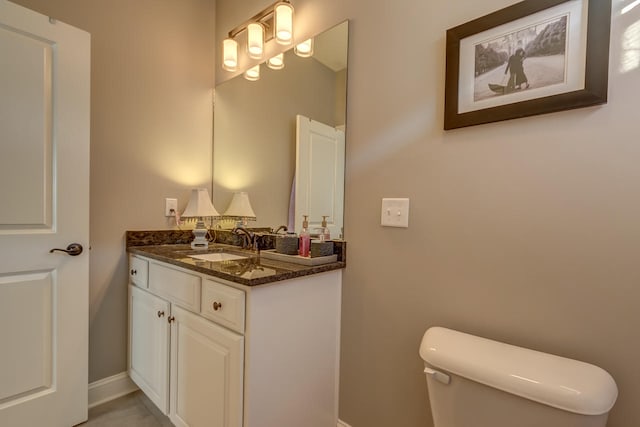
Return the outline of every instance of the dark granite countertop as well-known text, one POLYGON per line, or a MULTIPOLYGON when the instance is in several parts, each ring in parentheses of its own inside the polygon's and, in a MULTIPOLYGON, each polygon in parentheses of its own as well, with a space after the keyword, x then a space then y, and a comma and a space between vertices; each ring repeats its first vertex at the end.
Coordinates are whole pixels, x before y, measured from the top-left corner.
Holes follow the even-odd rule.
POLYGON ((146 257, 187 269, 247 286, 255 286, 319 273, 344 268, 346 263, 341 261, 315 266, 308 266, 262 258, 255 252, 243 250, 236 246, 216 243, 210 245, 208 250, 193 250, 188 244, 173 244, 142 246, 127 246, 128 253, 146 257), (209 253, 222 252, 222 251, 248 257, 243 259, 213 262, 196 259, 189 256, 209 253))

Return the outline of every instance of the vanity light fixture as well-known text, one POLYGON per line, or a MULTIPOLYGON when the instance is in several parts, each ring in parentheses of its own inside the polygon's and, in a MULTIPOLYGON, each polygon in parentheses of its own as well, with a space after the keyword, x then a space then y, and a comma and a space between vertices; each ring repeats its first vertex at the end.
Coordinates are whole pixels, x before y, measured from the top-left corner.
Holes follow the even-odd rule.
POLYGON ((255 81, 259 80, 260 76, 260 64, 258 64, 246 70, 244 74, 245 79, 249 80, 250 81, 255 81))
POLYGON ((310 38, 301 43, 297 44, 294 48, 294 51, 296 55, 297 55, 304 58, 313 56, 313 44, 314 46, 313 38, 310 38))
POLYGON ((228 38, 223 41, 223 62, 222 66, 224 70, 231 71, 236 71, 238 64, 238 50, 237 43, 233 38, 228 38))
MULTIPOLYGON (((223 42, 223 57, 222 68, 228 71, 236 71, 238 67, 238 45, 236 38, 239 34, 246 31, 247 47, 247 53, 250 58, 255 59, 262 59, 265 42, 275 38, 278 44, 287 45, 292 44, 293 38, 293 13, 294 9, 289 0, 280 0, 267 7, 242 24, 233 29, 228 33, 228 37, 223 42)), ((249 78, 246 73, 244 77, 249 78)))
POLYGON ((263 54, 264 46, 264 27, 259 23, 254 22, 247 25, 247 49, 249 57, 255 59, 261 59, 263 54))
POLYGON ((275 18, 275 36, 277 43, 285 45, 291 44, 293 37, 293 6, 287 1, 282 1, 275 4, 274 10, 275 18))
POLYGON ((229 206, 223 215, 223 218, 234 219, 238 220, 237 226, 246 226, 248 220, 256 220, 256 216, 251 206, 248 193, 244 192, 235 192, 229 206))
POLYGON ((270 58, 267 62, 267 66, 272 69, 277 70, 283 69, 284 67, 284 53, 280 53, 270 58))
POLYGON ((212 204, 207 188, 192 189, 189 202, 185 210, 182 215, 183 218, 196 218, 197 222, 193 232, 195 237, 191 244, 192 249, 208 249, 208 242, 206 236, 209 231, 204 224, 204 218, 219 218, 220 215, 212 204))

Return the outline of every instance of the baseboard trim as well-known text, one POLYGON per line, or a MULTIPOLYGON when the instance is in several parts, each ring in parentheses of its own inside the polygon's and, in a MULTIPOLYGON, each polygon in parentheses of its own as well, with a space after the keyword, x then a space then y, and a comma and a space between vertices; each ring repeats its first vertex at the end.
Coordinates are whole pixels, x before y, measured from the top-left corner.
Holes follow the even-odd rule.
POLYGON ((340 420, 338 420, 337 427, 351 427, 351 426, 344 422, 340 420))
POLYGON ((90 383, 88 387, 88 407, 92 408, 96 406, 107 402, 130 393, 137 390, 138 388, 129 377, 127 372, 123 372, 118 374, 90 383))

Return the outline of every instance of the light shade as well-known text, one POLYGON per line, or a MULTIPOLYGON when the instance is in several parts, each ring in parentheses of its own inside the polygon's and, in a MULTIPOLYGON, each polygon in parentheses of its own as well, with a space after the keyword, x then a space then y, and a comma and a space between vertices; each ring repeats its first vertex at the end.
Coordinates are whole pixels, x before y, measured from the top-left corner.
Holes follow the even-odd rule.
POLYGON ((199 218, 206 217, 219 217, 220 215, 215 208, 212 203, 207 189, 203 188, 193 189, 191 193, 189 202, 185 210, 182 215, 182 217, 195 217, 199 218))
POLYGON ((277 70, 283 69, 284 67, 284 53, 281 53, 274 56, 267 61, 267 66, 272 69, 277 70))
POLYGON ((232 38, 228 38, 223 41, 223 62, 222 66, 224 70, 231 71, 236 71, 238 64, 238 45, 236 41, 232 38))
POLYGON ((298 44, 294 47, 294 50, 295 54, 301 57, 311 57, 313 54, 313 38, 308 39, 303 42, 298 44))
POLYGON ((228 208, 224 214, 225 217, 229 217, 249 219, 255 219, 256 216, 251 206, 248 194, 245 192, 236 192, 233 196, 232 200, 228 208))
POLYGON ((245 79, 249 80, 250 81, 255 81, 259 80, 260 76, 260 64, 258 64, 246 70, 244 74, 245 79))
POLYGON ((274 8, 274 14, 275 16, 274 21, 275 30, 274 30, 276 41, 280 44, 287 45, 291 44, 293 37, 293 7, 290 3, 284 2, 278 2, 274 8))
POLYGON ((248 24, 247 29, 247 48, 249 57, 256 59, 261 59, 262 57, 264 46, 264 27, 260 24, 255 22, 248 24))

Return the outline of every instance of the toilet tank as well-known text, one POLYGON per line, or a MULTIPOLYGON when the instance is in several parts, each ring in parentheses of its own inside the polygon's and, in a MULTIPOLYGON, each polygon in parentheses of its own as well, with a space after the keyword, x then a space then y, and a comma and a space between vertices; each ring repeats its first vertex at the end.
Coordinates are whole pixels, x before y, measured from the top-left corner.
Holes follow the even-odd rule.
POLYGON ((605 427, 609 412, 617 399, 617 387, 612 377, 599 367, 579 361, 540 352, 495 341, 440 327, 431 327, 424 335, 420 348, 420 354, 425 363, 429 396, 435 427, 605 427))

